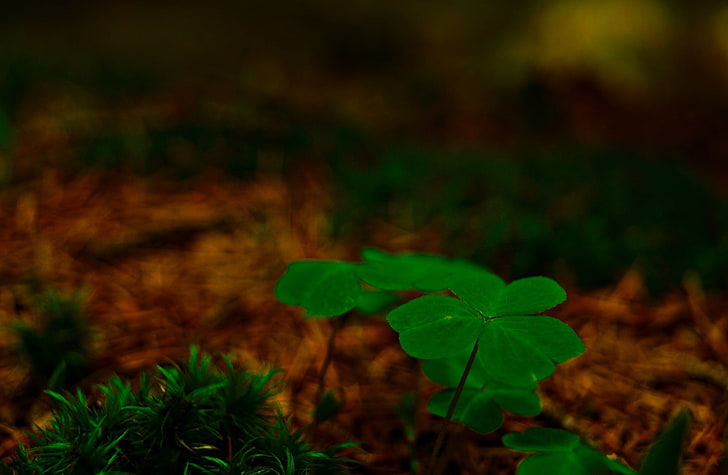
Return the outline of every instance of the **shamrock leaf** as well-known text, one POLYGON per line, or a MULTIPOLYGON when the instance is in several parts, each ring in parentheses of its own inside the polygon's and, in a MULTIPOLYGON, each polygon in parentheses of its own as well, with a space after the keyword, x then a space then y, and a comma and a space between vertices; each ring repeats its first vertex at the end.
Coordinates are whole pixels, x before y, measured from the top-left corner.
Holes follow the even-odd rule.
POLYGON ((583 343, 570 327, 556 319, 542 315, 530 316, 522 314, 540 312, 560 303, 565 299, 565 292, 556 282, 545 277, 534 277, 517 280, 507 286, 498 276, 481 269, 471 269, 448 279, 450 290, 461 299, 442 296, 428 296, 413 300, 389 313, 388 320, 393 329, 400 333, 400 343, 405 351, 416 358, 435 359, 454 356, 464 348, 469 348, 480 338, 478 357, 494 379, 508 386, 527 387, 553 373, 556 365, 580 354, 585 350, 583 343))
POLYGON ((507 285, 498 277, 487 272, 470 271, 450 280, 450 288, 453 293, 469 304, 485 318, 485 324, 479 336, 481 342, 477 358, 490 369, 493 378, 505 384, 522 387, 531 385, 535 381, 544 379, 555 371, 555 363, 563 362, 582 353, 585 349, 583 343, 569 326, 556 319, 542 315, 534 316, 526 315, 543 311, 564 301, 566 294, 556 282, 545 277, 533 277, 516 280, 507 285))

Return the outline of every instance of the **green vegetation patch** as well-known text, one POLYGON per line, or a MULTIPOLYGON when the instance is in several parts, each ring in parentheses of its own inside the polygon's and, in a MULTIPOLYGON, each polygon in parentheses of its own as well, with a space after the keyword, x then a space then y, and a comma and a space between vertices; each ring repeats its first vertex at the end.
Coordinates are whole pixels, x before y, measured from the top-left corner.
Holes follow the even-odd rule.
POLYGON ((98 388, 104 397, 98 404, 91 404, 79 389, 74 395, 48 391, 55 404, 52 426, 33 435, 36 444, 30 448, 21 446, 10 466, 0 466, 0 472, 7 474, 128 474, 172 473, 177 474, 244 474, 249 475, 296 474, 346 474, 347 460, 336 458, 337 451, 354 444, 346 443, 324 452, 314 450, 305 440, 302 431, 293 431, 283 417, 275 411, 270 399, 276 392, 270 385, 276 371, 257 374, 235 369, 227 357, 224 370, 214 366, 210 357, 202 354, 193 345, 187 366, 160 368, 154 380, 143 374, 136 390, 117 376, 98 388))
POLYGON ((650 159, 619 150, 563 150, 559 152, 502 154, 440 152, 421 148, 391 147, 368 144, 362 158, 357 139, 346 136, 329 159, 341 197, 332 216, 332 235, 354 240, 361 235, 371 235, 371 227, 381 220, 413 232, 436 229, 445 235, 445 245, 460 256, 514 278, 539 273, 572 277, 579 286, 596 287, 613 283, 635 264, 644 273, 647 287, 656 294, 680 284, 686 270, 695 271, 709 290, 726 285, 724 269, 728 267, 728 204, 680 162, 665 157, 650 159))

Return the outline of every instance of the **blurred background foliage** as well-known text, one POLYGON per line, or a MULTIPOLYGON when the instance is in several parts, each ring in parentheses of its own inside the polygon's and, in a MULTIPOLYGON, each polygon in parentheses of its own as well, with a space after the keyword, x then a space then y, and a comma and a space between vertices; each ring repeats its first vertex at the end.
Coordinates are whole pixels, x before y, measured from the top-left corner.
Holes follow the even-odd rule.
POLYGON ((188 181, 212 167, 240 180, 273 174, 295 182, 303 170, 315 170, 334 196, 329 229, 332 238, 349 240, 353 246, 388 245, 375 231, 381 222, 415 233, 434 229, 443 236, 441 253, 474 259, 512 278, 541 272, 588 288, 612 282, 634 265, 644 273, 650 289, 658 293, 678 286, 686 270, 695 270, 709 289, 725 287, 728 265, 728 207, 726 203, 728 94, 728 7, 720 3, 634 0, 491 1, 456 0, 445 3, 354 1, 344 6, 331 0, 279 3, 248 0, 204 2, 29 4, 18 2, 5 8, 0 22, 0 171, 5 187, 19 186, 52 167, 65 173, 126 169, 144 176, 169 175, 188 181))

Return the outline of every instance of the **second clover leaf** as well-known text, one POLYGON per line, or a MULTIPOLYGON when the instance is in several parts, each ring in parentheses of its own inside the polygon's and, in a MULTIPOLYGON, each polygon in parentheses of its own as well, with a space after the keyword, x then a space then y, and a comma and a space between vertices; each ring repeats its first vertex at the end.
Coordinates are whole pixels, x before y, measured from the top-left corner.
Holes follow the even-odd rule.
POLYGON ((543 380, 552 374, 555 369, 554 363, 561 363, 584 352, 585 348, 581 340, 569 326, 554 318, 546 316, 514 316, 489 319, 482 333, 478 356, 493 378, 503 383, 519 387, 531 385, 534 381, 543 380))
POLYGON ((501 294, 498 304, 495 309, 495 314, 500 316, 511 315, 520 315, 535 314, 552 308, 566 300, 566 293, 558 283, 551 279, 541 276, 535 276, 516 280, 507 285, 501 294))
MULTIPOLYGON (((468 388, 461 393, 456 407, 452 416, 453 420, 461 422, 477 432, 484 434, 497 430, 503 424, 503 412, 488 392, 482 392, 476 389, 468 388)), ((434 394, 428 402, 428 410, 437 416, 445 417, 454 396, 455 390, 447 389, 434 394)))
POLYGON ((521 433, 514 433, 506 434, 502 439, 505 446, 513 449, 530 452, 535 452, 539 454, 529 456, 520 463, 516 473, 520 475, 608 475, 616 472, 625 475, 638 475, 635 471, 624 465, 601 454, 585 443, 575 434, 559 429, 553 429, 537 427, 532 427, 521 433))
POLYGON ((566 294, 562 287, 551 279, 542 276, 530 277, 516 280, 506 285, 500 277, 483 270, 466 272, 451 279, 450 288, 452 292, 466 302, 473 306, 486 317, 535 314, 553 307, 563 302, 566 298, 566 294))
POLYGON ((384 290, 406 290, 415 289, 425 292, 432 292, 443 291, 449 287, 449 280, 460 273, 485 272, 483 268, 469 261, 461 259, 451 259, 436 255, 417 253, 391 254, 378 249, 368 248, 362 251, 363 264, 357 267, 357 273, 363 281, 377 288, 384 290))
POLYGON ((303 307, 311 316, 336 316, 347 312, 357 305, 362 288, 352 264, 332 261, 299 261, 289 265, 287 271, 279 280, 275 290, 276 297, 285 304, 303 307))
MULTIPOLYGON (((535 392, 536 388, 535 382, 531 387, 521 388, 511 387, 490 381, 487 370, 476 359, 469 373, 452 418, 457 421, 478 432, 485 433, 491 432, 499 428, 503 421, 502 408, 521 415, 534 416, 541 412, 540 402, 535 392)), ((425 361, 421 367, 428 377, 436 382, 452 388, 456 387, 468 359, 468 351, 456 357, 425 361)), ((455 394, 455 389, 445 389, 432 396, 428 403, 428 409, 434 414, 445 417, 455 394)))

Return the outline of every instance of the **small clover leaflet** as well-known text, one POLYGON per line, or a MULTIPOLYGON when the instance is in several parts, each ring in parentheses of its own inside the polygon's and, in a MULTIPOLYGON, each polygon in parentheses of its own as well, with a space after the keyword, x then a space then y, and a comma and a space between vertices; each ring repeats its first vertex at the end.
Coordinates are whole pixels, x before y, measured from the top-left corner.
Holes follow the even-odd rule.
POLYGON ((433 292, 442 291, 448 288, 449 279, 460 272, 484 271, 483 268, 469 261, 461 259, 451 259, 436 255, 416 253, 394 255, 378 249, 367 248, 362 251, 363 264, 357 267, 356 272, 363 281, 372 286, 384 290, 410 290, 414 289, 426 292, 433 292))
POLYGON ((356 306, 356 310, 364 314, 376 314, 382 312, 391 307, 396 303, 400 301, 400 297, 395 293, 387 291, 364 289, 360 295, 356 306))
POLYGON ((555 371, 555 363, 561 363, 582 353, 586 348, 571 327, 556 319, 542 315, 527 315, 545 310, 561 303, 565 298, 565 292, 555 281, 544 277, 533 277, 517 280, 507 285, 498 277, 484 270, 472 270, 449 278, 449 288, 458 298, 439 295, 424 296, 411 301, 391 311, 387 317, 390 326, 399 333, 402 348, 413 357, 424 359, 435 359, 452 357, 480 341, 478 357, 483 365, 488 367, 493 379, 510 386, 529 387, 535 381, 544 379, 555 371))
MULTIPOLYGON (((476 359, 471 368, 452 417, 455 420, 480 433, 488 433, 498 429, 503 424, 503 415, 502 408, 524 416, 534 416, 542 412, 539 399, 535 392, 536 382, 530 387, 511 387, 492 380, 489 376, 487 369, 476 359)), ((433 395, 428 403, 428 411, 445 418, 455 393, 454 389, 465 367, 469 355, 464 353, 457 357, 435 360, 428 360, 423 363, 423 370, 428 377, 435 382, 450 387, 433 395)))
POLYGON ((528 386, 534 381, 540 381, 550 376, 555 370, 555 363, 561 363, 584 352, 585 348, 581 340, 569 326, 554 318, 546 316, 514 316, 494 319, 487 323, 480 335, 482 343, 477 356, 484 364, 488 364, 494 379, 514 386, 528 386))
POLYGON ((626 475, 637 475, 637 472, 614 460, 608 458, 583 442, 577 435, 563 430, 538 427, 532 427, 521 433, 514 433, 506 434, 502 439, 505 446, 513 449, 530 452, 539 452, 539 454, 527 457, 519 464, 516 475, 606 475, 616 472, 626 475))
POLYGON ((355 307, 363 290, 354 269, 356 265, 348 263, 329 261, 299 261, 290 264, 283 276, 279 279, 275 291, 275 296, 283 303, 294 306, 302 306, 311 316, 333 316, 342 315, 355 307))
POLYGON ((400 333, 400 343, 405 352, 416 358, 425 359, 436 359, 454 356, 460 353, 465 349, 472 347, 482 330, 484 323, 483 319, 477 311, 460 300, 451 297, 439 295, 428 295, 413 300, 402 305, 391 311, 387 316, 388 322, 393 329, 400 333))

